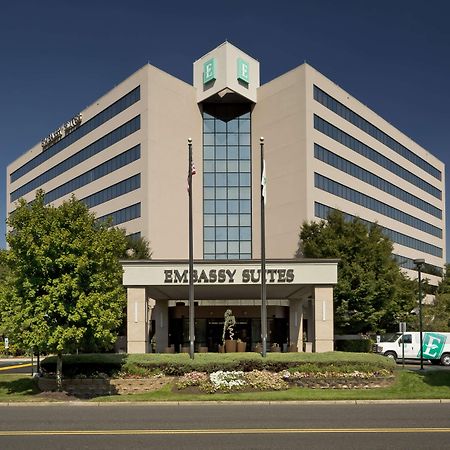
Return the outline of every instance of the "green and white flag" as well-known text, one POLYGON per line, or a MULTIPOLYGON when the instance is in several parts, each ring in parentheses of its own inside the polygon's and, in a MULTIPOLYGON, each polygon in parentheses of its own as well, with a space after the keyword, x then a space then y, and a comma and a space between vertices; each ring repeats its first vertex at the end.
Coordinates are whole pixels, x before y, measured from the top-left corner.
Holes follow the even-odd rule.
POLYGON ((265 162, 263 159, 263 164, 261 181, 262 191, 262 195, 264 200, 264 204, 266 204, 266 186, 267 182, 266 177, 265 162))

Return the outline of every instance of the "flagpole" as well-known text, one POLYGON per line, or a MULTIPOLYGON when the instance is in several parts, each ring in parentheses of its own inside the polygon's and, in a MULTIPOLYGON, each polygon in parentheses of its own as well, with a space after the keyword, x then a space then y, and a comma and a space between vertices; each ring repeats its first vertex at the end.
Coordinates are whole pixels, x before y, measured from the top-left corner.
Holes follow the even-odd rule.
POLYGON ((194 334, 194 295, 193 272, 193 229, 192 206, 192 163, 193 165, 192 156, 192 139, 188 138, 189 159, 188 170, 188 184, 189 206, 189 339, 190 343, 189 350, 190 358, 194 360, 194 343, 195 339, 194 334))
POLYGON ((266 272, 265 268, 266 264, 265 257, 265 184, 265 173, 264 150, 264 138, 260 137, 261 159, 261 326, 262 348, 262 356, 266 358, 267 330, 267 309, 266 286, 266 272))

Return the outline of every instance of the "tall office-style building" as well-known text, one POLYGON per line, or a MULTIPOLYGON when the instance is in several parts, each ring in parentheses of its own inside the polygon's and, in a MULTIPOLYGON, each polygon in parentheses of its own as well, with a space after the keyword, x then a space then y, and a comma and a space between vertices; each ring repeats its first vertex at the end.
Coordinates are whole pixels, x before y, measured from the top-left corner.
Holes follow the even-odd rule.
POLYGON ((357 216, 369 223, 377 222, 394 243, 394 255, 412 277, 413 259, 425 257, 427 276, 435 285, 445 261, 445 168, 442 162, 306 63, 261 86, 258 61, 226 42, 194 62, 193 86, 147 64, 8 166, 7 197, 8 213, 13 212, 17 198, 33 199, 37 188, 44 188, 47 201, 56 205, 75 193, 101 218, 110 217, 129 234, 144 236, 152 243, 153 263, 125 265, 124 281, 129 291, 128 320, 128 351, 147 351, 152 334, 156 337, 158 349, 187 343, 186 289, 184 269, 188 255, 187 160, 187 138, 192 138, 196 174, 193 178, 194 251, 199 277, 196 285, 198 344, 212 350, 220 340, 220 325, 224 310, 231 307, 236 316, 240 335, 253 344, 260 340, 258 292, 244 285, 248 274, 250 284, 259 282, 257 269, 252 265, 260 256, 260 193, 261 187, 260 136, 264 136, 267 184, 266 221, 266 255, 274 263, 269 276, 269 341, 304 347, 304 342, 312 342, 314 351, 328 350, 332 344, 332 286, 335 282, 335 262, 332 271, 315 279, 318 268, 301 266, 312 278, 302 280, 293 291, 286 288, 287 273, 298 274, 292 260, 298 248, 300 226, 303 222, 325 218, 332 209, 339 209, 349 217, 357 216), (219 273, 224 275, 219 288, 219 273))

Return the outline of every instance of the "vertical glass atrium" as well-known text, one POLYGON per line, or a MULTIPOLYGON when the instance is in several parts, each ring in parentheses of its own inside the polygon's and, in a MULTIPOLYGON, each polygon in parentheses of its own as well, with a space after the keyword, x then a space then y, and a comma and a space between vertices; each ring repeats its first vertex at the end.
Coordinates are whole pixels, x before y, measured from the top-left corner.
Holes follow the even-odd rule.
POLYGON ((203 111, 203 168, 204 228, 203 232, 204 248, 204 259, 251 259, 252 251, 251 194, 251 114, 249 109, 237 116, 229 117, 218 117, 203 111))

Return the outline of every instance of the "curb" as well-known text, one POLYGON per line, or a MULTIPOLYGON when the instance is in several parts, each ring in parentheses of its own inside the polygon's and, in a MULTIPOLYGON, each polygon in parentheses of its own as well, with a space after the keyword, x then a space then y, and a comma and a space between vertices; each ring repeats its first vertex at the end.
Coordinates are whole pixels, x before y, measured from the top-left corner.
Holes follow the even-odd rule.
POLYGON ((63 406, 75 407, 84 406, 90 407, 121 406, 159 406, 181 406, 232 405, 268 405, 329 405, 371 405, 375 404, 386 405, 417 404, 417 403, 426 404, 450 404, 450 399, 393 399, 391 400, 317 400, 293 401, 169 401, 165 402, 131 401, 111 402, 73 401, 40 401, 18 402, 0 402, 0 407, 24 407, 63 406))

